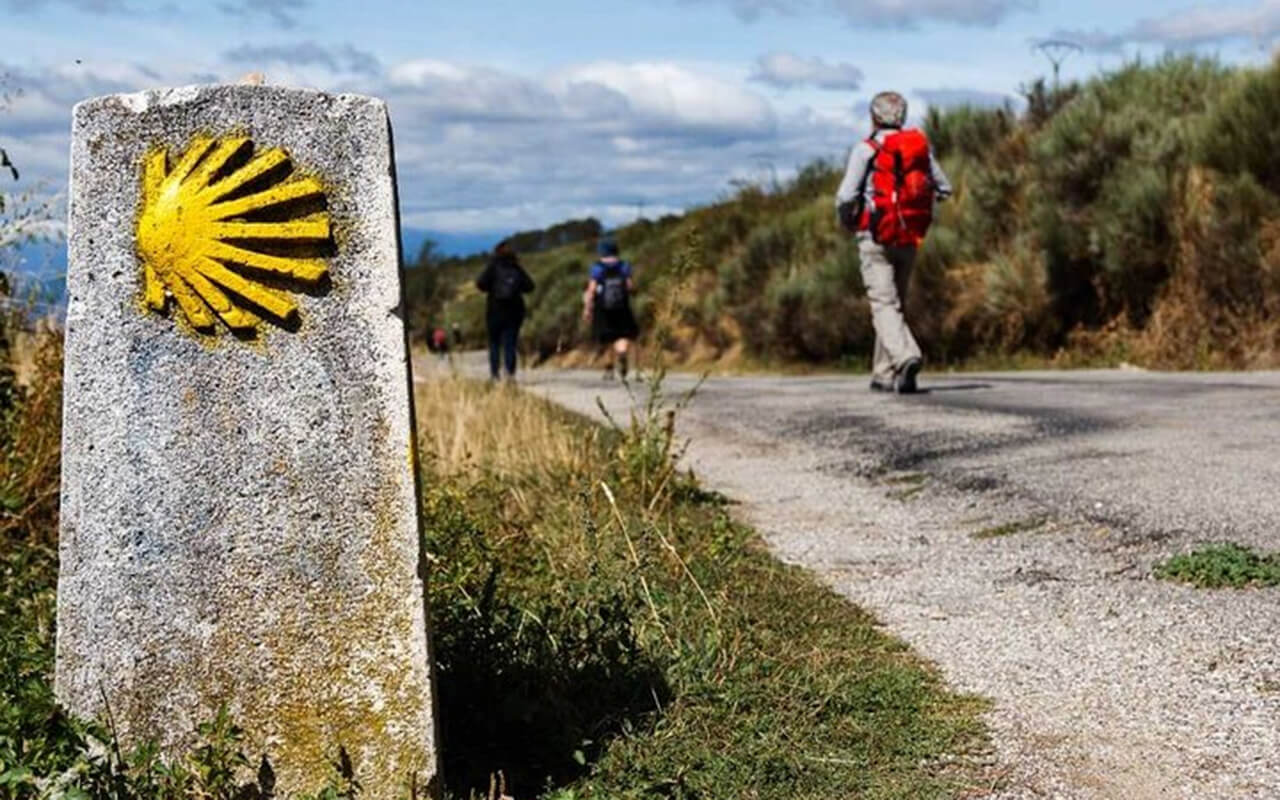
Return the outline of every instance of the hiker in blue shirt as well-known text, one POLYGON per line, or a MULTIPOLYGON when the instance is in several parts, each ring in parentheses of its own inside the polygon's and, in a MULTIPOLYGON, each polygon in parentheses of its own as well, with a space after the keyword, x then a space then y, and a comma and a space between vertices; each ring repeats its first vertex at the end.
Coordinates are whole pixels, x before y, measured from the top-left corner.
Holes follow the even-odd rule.
POLYGON ((632 343, 639 335, 638 326, 629 300, 635 289, 632 266, 620 259, 618 245, 613 240, 603 240, 598 247, 600 259, 591 267, 588 286, 584 296, 584 319, 592 325, 593 335, 601 349, 611 348, 611 355, 605 371, 606 380, 612 378, 616 367, 621 378, 626 381, 628 369, 628 356, 632 343))

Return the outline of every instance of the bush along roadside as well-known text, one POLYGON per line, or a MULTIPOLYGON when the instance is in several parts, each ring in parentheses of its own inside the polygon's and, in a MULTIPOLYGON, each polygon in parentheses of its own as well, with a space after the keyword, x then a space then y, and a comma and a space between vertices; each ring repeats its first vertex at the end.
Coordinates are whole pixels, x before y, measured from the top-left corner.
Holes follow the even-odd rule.
POLYGON ((693 477, 674 468, 679 448, 669 402, 640 399, 630 425, 604 431, 526 394, 446 378, 423 387, 417 400, 429 468, 425 500, 427 543, 434 569, 430 589, 441 704, 445 779, 455 798, 486 790, 497 773, 513 796, 554 798, 708 798, 951 797, 986 780, 979 755, 987 752, 981 700, 949 693, 934 670, 877 628, 874 620, 797 569, 782 565, 767 553, 755 533, 730 518, 724 499, 700 488, 693 477))

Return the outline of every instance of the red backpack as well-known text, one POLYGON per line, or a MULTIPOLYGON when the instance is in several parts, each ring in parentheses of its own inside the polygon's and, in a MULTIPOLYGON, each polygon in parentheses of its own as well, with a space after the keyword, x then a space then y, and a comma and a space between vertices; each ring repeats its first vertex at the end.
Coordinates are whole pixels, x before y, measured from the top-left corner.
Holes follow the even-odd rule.
POLYGON ((875 150, 864 179, 863 198, 868 182, 871 189, 870 202, 863 212, 860 228, 870 232, 874 241, 883 245, 897 247, 919 247, 931 225, 936 189, 932 178, 929 142, 920 130, 910 129, 891 133, 880 143, 872 137, 866 141, 875 150))

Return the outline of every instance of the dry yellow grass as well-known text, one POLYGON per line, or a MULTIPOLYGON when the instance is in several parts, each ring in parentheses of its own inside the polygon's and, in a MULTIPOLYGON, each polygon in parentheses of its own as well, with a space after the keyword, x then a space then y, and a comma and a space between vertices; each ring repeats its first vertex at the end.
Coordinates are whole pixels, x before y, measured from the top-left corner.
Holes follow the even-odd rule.
POLYGON ((0 545, 14 541, 54 546, 56 538, 59 491, 62 388, 62 338, 47 330, 44 335, 33 335, 23 340, 15 355, 16 371, 25 390, 18 402, 17 414, 3 414, 0 429, 0 515, 0 545))
POLYGON ((50 346, 50 339, 62 340, 62 332, 57 322, 50 318, 38 318, 32 319, 23 310, 17 313, 11 313, 7 320, 0 321, 11 337, 10 348, 11 367, 14 371, 18 385, 29 388, 34 381, 41 377, 37 361, 42 350, 50 346))
POLYGON ((506 475, 567 471, 572 474, 581 473, 598 449, 600 429, 582 422, 566 425, 571 416, 543 400, 508 385, 491 385, 446 374, 438 374, 416 387, 415 398, 422 457, 427 468, 441 475, 458 475, 476 471, 506 475))

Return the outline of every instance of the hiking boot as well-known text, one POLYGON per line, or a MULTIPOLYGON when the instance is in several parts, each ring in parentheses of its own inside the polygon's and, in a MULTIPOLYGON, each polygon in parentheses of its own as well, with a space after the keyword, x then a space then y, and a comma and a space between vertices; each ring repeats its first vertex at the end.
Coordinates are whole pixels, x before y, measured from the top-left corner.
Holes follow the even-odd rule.
POLYGON ((922 361, 918 358, 912 358, 902 365, 895 375, 894 380, 894 391, 898 394, 913 394, 918 392, 917 376, 922 366, 922 361))
POLYGON ((870 383, 870 390, 876 392, 882 392, 889 393, 895 391, 891 381, 887 382, 873 378, 870 383))

